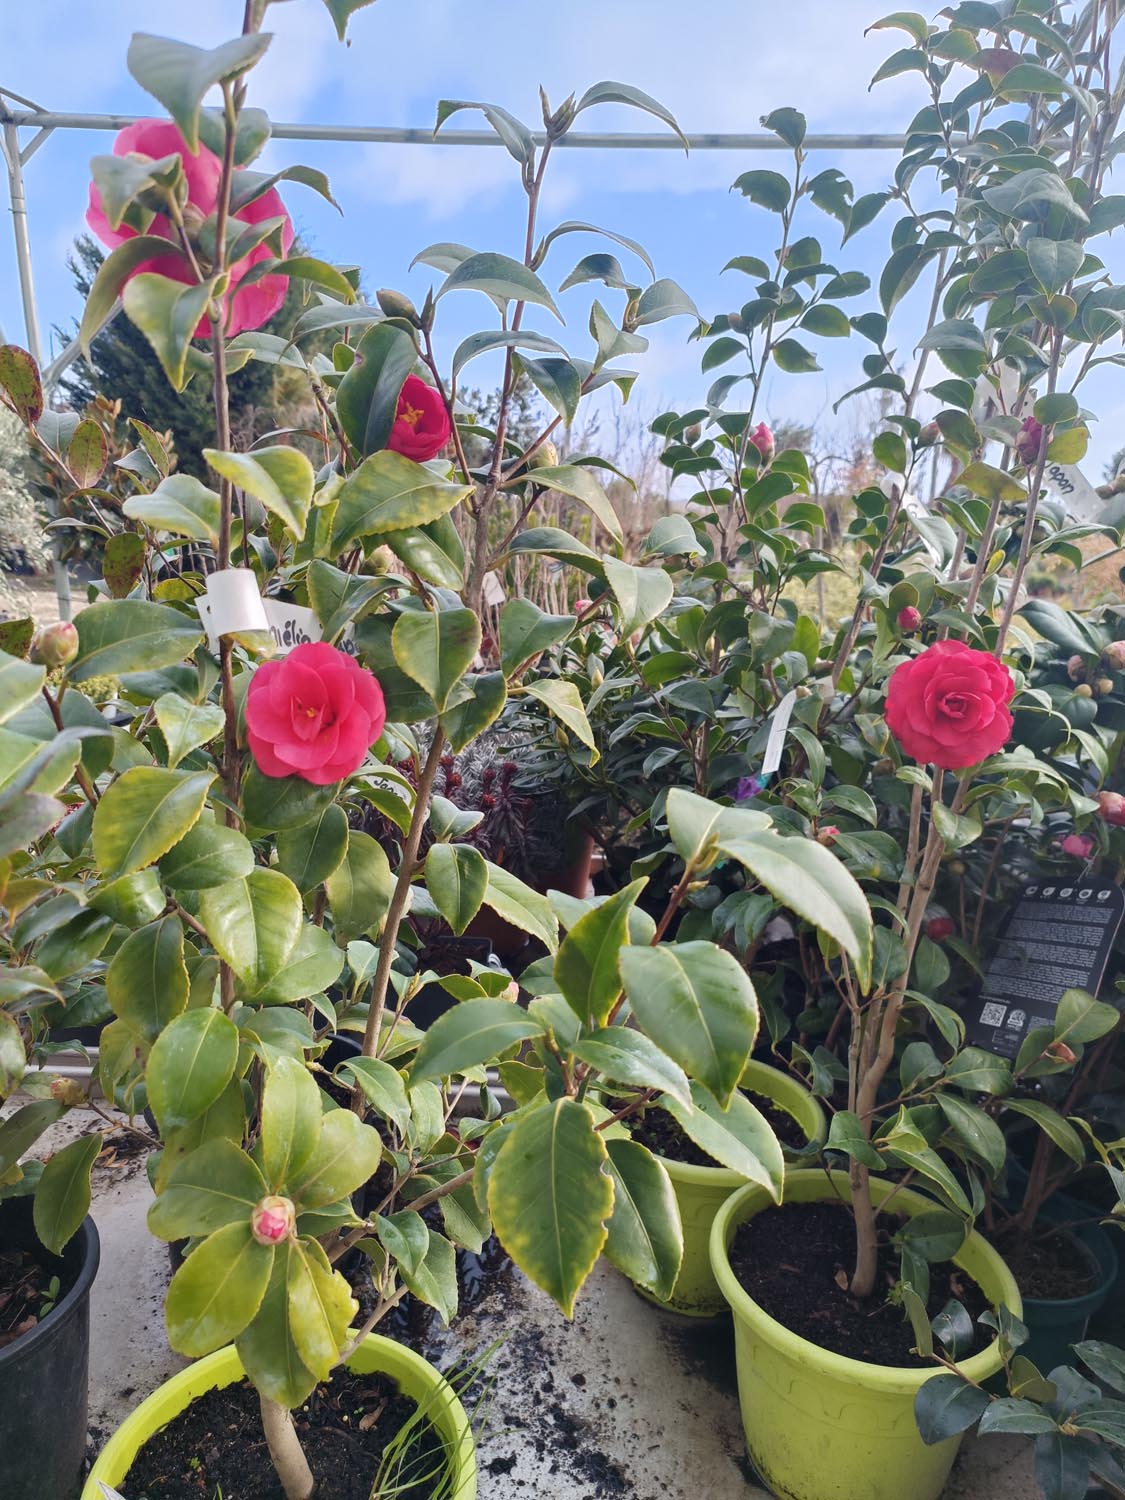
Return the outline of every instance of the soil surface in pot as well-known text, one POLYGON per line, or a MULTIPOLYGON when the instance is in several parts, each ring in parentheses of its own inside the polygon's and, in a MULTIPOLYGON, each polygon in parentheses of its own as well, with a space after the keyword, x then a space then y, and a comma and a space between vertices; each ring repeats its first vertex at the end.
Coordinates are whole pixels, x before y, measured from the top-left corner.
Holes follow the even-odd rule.
POLYGON ((61 1284, 58 1273, 60 1263, 50 1261, 46 1256, 41 1260, 31 1251, 13 1246, 0 1247, 0 1348, 4 1348, 35 1328, 40 1320, 68 1289, 61 1284))
MULTIPOLYGON (((262 1433, 258 1394, 246 1380, 201 1396, 146 1442, 133 1462, 122 1493, 130 1500, 226 1500, 285 1500, 262 1433)), ((377 1374, 356 1374, 343 1369, 316 1390, 294 1416, 298 1434, 324 1500, 368 1500, 384 1450, 416 1410, 416 1402, 402 1395, 392 1380, 377 1374)), ((410 1447, 401 1473, 422 1478, 396 1491, 396 1500, 429 1500, 436 1491, 433 1469, 440 1456, 440 1439, 430 1424, 422 1424, 410 1447)))
POLYGON ((1004 1257, 1025 1299, 1064 1300, 1080 1298, 1093 1290, 1099 1279, 1090 1255, 1078 1241, 1064 1231, 1044 1234, 1007 1233, 1002 1230, 988 1237, 1004 1257))
MULTIPOLYGON (((667 1159, 691 1165, 714 1167, 721 1165, 694 1142, 672 1116, 662 1109, 649 1109, 633 1129, 633 1138, 655 1153, 667 1159)), ((799 1149, 807 1144, 807 1136, 795 1117, 767 1097, 750 1090, 742 1090, 743 1094, 765 1117, 782 1145, 799 1149)))
MULTIPOLYGON (((771 1317, 793 1332, 821 1348, 870 1364, 899 1367, 931 1367, 933 1362, 913 1354, 915 1335, 902 1308, 885 1300, 899 1275, 899 1260, 884 1226, 879 1252, 877 1291, 867 1302, 859 1302, 846 1290, 855 1259, 855 1224, 845 1204, 825 1203, 789 1203, 765 1210, 738 1228, 730 1248, 730 1265, 742 1287, 771 1317)), ((961 1301, 974 1321, 988 1306, 987 1299, 966 1273, 950 1263, 932 1265, 928 1315, 935 1316, 949 1300, 961 1301)), ((971 1352, 984 1347, 979 1332, 971 1352)))

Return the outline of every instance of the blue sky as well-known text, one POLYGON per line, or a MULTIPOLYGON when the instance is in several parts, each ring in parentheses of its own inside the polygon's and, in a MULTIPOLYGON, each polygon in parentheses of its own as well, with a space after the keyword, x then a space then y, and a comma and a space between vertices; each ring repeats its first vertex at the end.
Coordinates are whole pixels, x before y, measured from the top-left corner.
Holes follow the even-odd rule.
MULTIPOLYGON (((351 46, 341 47, 320 0, 291 0, 270 7, 266 23, 277 35, 253 78, 252 99, 278 121, 431 126, 438 97, 489 99, 536 124, 540 82, 555 101, 604 77, 633 83, 664 101, 687 131, 754 131, 767 111, 788 103, 805 111, 811 132, 900 130, 923 100, 917 74, 866 87, 878 63, 896 45, 893 33, 862 33, 882 9, 871 0, 792 0, 783 8, 757 0, 571 0, 552 5, 521 0, 381 0, 352 19, 351 46)), ((420 300, 436 272, 406 269, 418 248, 446 238, 518 256, 523 246, 523 201, 515 163, 500 149, 273 142, 264 160, 271 168, 299 160, 326 170, 345 212, 342 218, 307 190, 288 184, 285 198, 300 232, 325 259, 363 265, 367 287, 398 286, 420 300)), ((645 244, 660 275, 678 279, 706 315, 741 305, 751 291, 745 276, 720 270, 734 254, 770 255, 777 219, 728 191, 736 175, 751 167, 786 168, 775 154, 571 151, 556 154, 544 199, 542 225, 576 217, 623 232, 645 244)), ((144 29, 211 47, 238 31, 242 0, 103 0, 95 7, 64 0, 5 1, 0 16, 0 82, 48 108, 76 111, 155 113, 124 67, 129 36, 144 29)), ((27 165, 27 186, 41 322, 66 326, 78 309, 65 259, 84 212, 88 158, 111 145, 107 134, 59 130, 27 165)), ((832 420, 830 403, 863 376, 857 373, 866 344, 852 340, 813 339, 824 373, 774 377, 764 402, 769 416, 832 420)), ((646 411, 698 402, 711 379, 699 373, 699 346, 687 344, 688 321, 677 319, 657 326, 633 397, 646 411)), ((893 207, 841 251, 838 224, 813 210, 803 230, 820 236, 827 260, 877 276, 895 214, 893 207)), ((1108 366, 1085 398, 1101 418, 1085 469, 1094 478, 1125 432, 1125 399, 1119 372, 1108 366)), ((816 153, 813 167, 839 166, 863 193, 885 185, 894 167, 894 152, 816 153)), ((471 293, 444 301, 439 342, 447 355, 464 334, 492 325, 491 304, 471 293)), ((12 248, 6 223, 0 233, 0 323, 9 339, 23 337, 12 248)), ((533 320, 581 355, 588 354, 586 289, 577 288, 560 299, 567 326, 533 320)), ((558 242, 543 273, 553 288, 598 243, 576 234, 558 242)), ((658 129, 648 117, 605 106, 582 117, 583 129, 658 129)), ((896 314, 896 342, 905 357, 922 316, 920 291, 896 314)), ((495 369, 483 359, 467 373, 471 384, 495 384, 495 369)), ((1122 233, 1104 244, 1122 279, 1122 233)), ((845 305, 852 314, 876 305, 873 293, 845 305)), ((598 286, 596 292, 615 311, 623 294, 598 286)))

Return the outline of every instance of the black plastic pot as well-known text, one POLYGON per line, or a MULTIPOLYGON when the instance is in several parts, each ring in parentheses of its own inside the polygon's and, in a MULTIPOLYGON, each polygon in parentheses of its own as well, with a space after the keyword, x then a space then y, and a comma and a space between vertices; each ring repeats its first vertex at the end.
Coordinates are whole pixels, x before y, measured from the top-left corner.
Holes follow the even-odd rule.
POLYGON ((59 1258, 46 1255, 35 1236, 30 1197, 0 1201, 0 1245, 36 1250, 67 1289, 53 1310, 31 1331, 0 1350, 0 1496, 7 1500, 73 1500, 79 1492, 86 1453, 89 1346, 89 1301, 100 1257, 99 1239, 93 1220, 88 1216, 59 1258))
POLYGON ((1087 1222, 1096 1215, 1089 1206, 1057 1194, 1049 1200, 1041 1215, 1041 1221, 1058 1225, 1068 1225, 1067 1234, 1078 1246, 1089 1262, 1094 1281, 1092 1290, 1080 1297, 1061 1299, 1023 1298, 1023 1320, 1030 1333, 1030 1340, 1019 1350, 1045 1374, 1059 1365, 1075 1363, 1072 1346, 1084 1338, 1091 1318, 1099 1312, 1109 1296, 1118 1273, 1118 1256, 1109 1232, 1096 1222, 1087 1222))

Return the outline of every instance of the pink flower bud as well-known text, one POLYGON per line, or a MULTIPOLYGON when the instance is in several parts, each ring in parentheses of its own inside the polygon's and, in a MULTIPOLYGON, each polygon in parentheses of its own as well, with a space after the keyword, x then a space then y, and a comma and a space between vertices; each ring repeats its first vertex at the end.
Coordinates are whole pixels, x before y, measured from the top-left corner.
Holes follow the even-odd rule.
POLYGON ((39 631, 33 641, 29 655, 33 662, 50 667, 64 666, 75 659, 79 648, 78 631, 73 623, 64 621, 45 627, 39 631))
POLYGON ((1016 440, 1015 449, 1017 457, 1025 468, 1029 468, 1036 463, 1041 453, 1044 430, 1042 425, 1034 417, 1030 416, 1024 420, 1016 440))
POLYGON ((1070 680, 1076 682, 1084 681, 1086 673, 1086 664, 1083 655, 1076 653, 1067 660, 1067 673, 1070 680))
POLYGON ((1125 827, 1125 796, 1117 792, 1109 791, 1103 791, 1098 794, 1099 809, 1103 820, 1112 826, 1125 827))
POLYGON ((898 612, 897 621, 898 627, 903 633, 910 634, 916 631, 921 626, 923 618, 920 611, 914 606, 907 605, 898 612))
POLYGON ((1096 841, 1091 835, 1085 834, 1072 833, 1065 836, 1060 842, 1060 847, 1063 853, 1071 857, 1084 861, 1088 859, 1096 846, 1096 841))
POLYGON ((923 425, 916 440, 919 447, 930 447, 940 441, 942 436, 941 430, 936 422, 932 421, 923 425))
POLYGON ((758 451, 761 456, 763 465, 768 466, 773 460, 775 452, 775 441, 772 431, 766 423, 762 422, 750 433, 749 440, 758 451))
POLYGON ((276 1245, 294 1234, 296 1214, 292 1200, 282 1196, 272 1195, 261 1199, 251 1214, 251 1225, 253 1236, 258 1243, 264 1245, 276 1245))
POLYGON ((1125 640, 1118 640, 1110 643, 1103 652, 1103 657, 1108 666, 1115 670, 1125 671, 1125 640))
POLYGON ((926 935, 936 943, 943 942, 955 932, 955 924, 949 916, 935 916, 926 923, 926 935))
POLYGON ((817 832, 817 842, 823 845, 829 845, 836 839, 840 831, 836 825, 822 825, 817 832))

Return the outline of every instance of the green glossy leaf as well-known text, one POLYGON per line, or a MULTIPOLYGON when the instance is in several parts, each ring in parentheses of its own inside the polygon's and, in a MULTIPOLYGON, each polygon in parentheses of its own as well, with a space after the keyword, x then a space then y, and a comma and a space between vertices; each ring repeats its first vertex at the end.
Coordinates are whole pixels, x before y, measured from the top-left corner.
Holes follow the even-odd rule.
POLYGON ((647 882, 641 878, 625 887, 582 916, 569 930, 555 957, 554 975, 559 988, 572 1008, 588 1027, 604 1025, 622 989, 619 961, 623 946, 629 942, 629 914, 647 882))
POLYGON ((291 880, 277 869, 255 868, 246 876, 202 891, 199 902, 199 913, 213 946, 252 993, 266 985, 280 970, 293 951, 303 918, 300 894, 291 880))
POLYGON ((521 263, 494 251, 470 254, 450 272, 437 294, 438 299, 451 291, 461 289, 481 291, 502 302, 532 303, 546 307, 562 322, 562 318, 548 290, 538 276, 521 263))
POLYGON ((685 1104, 690 1104, 691 1097, 687 1077, 682 1068, 657 1047, 644 1033, 628 1027, 614 1025, 591 1033, 573 1046, 573 1055, 613 1082, 658 1089, 685 1104))
POLYGON ((488 884, 488 869, 482 854, 473 846, 436 843, 431 846, 425 862, 425 876, 426 888, 434 904, 457 936, 462 934, 480 909, 488 884))
POLYGON ((384 448, 391 432, 403 384, 413 369, 418 356, 414 338, 403 328, 392 322, 374 324, 365 332, 356 349, 356 359, 341 380, 337 393, 337 415, 350 442, 361 455, 368 456, 384 448))
POLYGON ((279 869, 291 879, 302 895, 309 893, 335 873, 346 856, 349 832, 347 816, 342 807, 333 802, 326 805, 309 820, 296 827, 279 830, 276 842, 279 869))
POLYGON ((219 1137, 204 1143, 184 1156, 169 1173, 148 1212, 147 1225, 151 1233, 164 1241, 203 1236, 232 1223, 248 1224, 252 1211, 269 1189, 258 1167, 235 1140, 219 1137))
POLYGON ((489 881, 484 903, 506 921, 540 941, 553 953, 558 945, 558 923, 547 899, 506 870, 487 860, 489 881))
POLYGON ((103 1144, 101 1134, 95 1131, 64 1146, 47 1161, 35 1192, 33 1216, 35 1230, 45 1249, 58 1256, 86 1218, 91 1203, 90 1172, 103 1144))
POLYGON ((209 50, 159 36, 135 33, 128 48, 127 63, 130 73, 144 89, 161 103, 179 127, 189 150, 194 153, 199 150, 199 115, 203 99, 214 85, 233 81, 260 59, 271 41, 268 34, 252 32, 209 50))
POLYGON ((291 1246, 288 1274, 288 1293, 293 1341, 303 1364, 321 1381, 328 1378, 344 1344, 348 1326, 359 1309, 347 1282, 341 1274, 332 1270, 324 1251, 315 1239, 302 1239, 291 1246))
POLYGON ((196 477, 186 474, 172 474, 163 479, 154 491, 130 497, 122 507, 124 514, 132 519, 140 521, 154 531, 218 545, 221 502, 218 494, 204 485, 196 477))
POLYGON ((184 937, 182 924, 177 916, 170 915, 131 934, 115 953, 105 975, 106 997, 115 1015, 150 1043, 155 1041, 165 1026, 187 1007, 189 981, 184 959, 184 937))
POLYGON ((26 707, 39 699, 46 679, 46 667, 30 663, 0 651, 0 722, 6 721, 26 707))
POLYGON ((139 600, 123 600, 98 603, 81 611, 74 622, 80 639, 78 653, 67 669, 67 678, 74 683, 97 676, 116 676, 140 670, 148 671, 173 665, 187 658, 204 639, 199 622, 170 607, 139 600))
POLYGON ((319 1142, 322 1119, 322 1095, 314 1079, 302 1063, 290 1057, 280 1057, 268 1070, 263 1092, 260 1141, 261 1167, 270 1193, 282 1193, 290 1179, 303 1169, 319 1142))
POLYGON ((147 271, 138 273, 126 281, 121 295, 126 315, 151 345, 173 389, 182 392, 188 381, 187 364, 193 338, 200 320, 205 317, 212 300, 213 287, 211 282, 189 286, 162 275, 147 271))
POLYGON ((453 752, 457 754, 497 719, 508 697, 503 672, 492 672, 481 674, 468 674, 462 680, 462 687, 472 694, 442 714, 440 721, 453 752))
POLYGON ((437 1310, 444 1323, 448 1325, 456 1314, 459 1299, 455 1251, 450 1241, 433 1229, 426 1228, 427 1239, 425 1255, 417 1267, 399 1261, 399 1271, 403 1281, 416 1298, 437 1310))
POLYGON ((395 622, 392 634, 392 648, 399 667, 428 694, 441 712, 445 709, 453 689, 471 665, 480 647, 481 629, 479 618, 469 609, 459 608, 448 610, 404 610, 395 622))
POLYGON ((694 1142, 717 1162, 765 1188, 776 1201, 781 1202, 784 1173, 784 1161, 781 1147, 768 1121, 743 1093, 736 1091, 725 1108, 698 1081, 691 1084, 691 1107, 686 1107, 674 1098, 665 1099, 662 1104, 694 1142))
POLYGON ((176 1351, 191 1357, 203 1356, 237 1338, 255 1316, 269 1282, 275 1251, 254 1241, 248 1219, 216 1230, 191 1252, 172 1279, 165 1300, 165 1316, 169 1342, 176 1351))
POLYGON ((66 1112, 66 1107, 52 1098, 33 1101, 18 1108, 0 1122, 0 1176, 5 1176, 47 1128, 61 1118, 66 1112))
POLYGON ((384 450, 369 457, 345 480, 338 494, 331 541, 331 551, 337 555, 362 538, 420 526, 438 519, 471 494, 471 487, 443 482, 430 470, 397 453, 384 450))
POLYGON ((677 1197, 664 1166, 644 1147, 634 1141, 614 1140, 607 1142, 609 1172, 614 1184, 614 1201, 605 1248, 606 1257, 633 1281, 663 1299, 671 1295, 683 1257, 683 1233, 677 1197))
POLYGON ((245 985, 243 991, 256 1005, 287 1004, 306 999, 329 989, 339 977, 344 965, 344 953, 325 930, 305 922, 300 928, 297 940, 281 969, 261 988, 252 990, 245 985))
POLYGON ((239 831, 201 820, 159 860, 160 877, 172 890, 194 891, 222 885, 249 875, 254 866, 253 848, 239 831))
POLYGON ((336 1109, 324 1114, 319 1140, 300 1171, 289 1180, 290 1195, 301 1210, 308 1210, 345 1199, 373 1176, 379 1164, 382 1148, 378 1133, 371 1127, 365 1125, 348 1109, 336 1109))
POLYGON ((504 604, 500 614, 501 667, 506 675, 510 675, 527 661, 567 639, 575 624, 575 617, 570 615, 555 616, 546 613, 528 599, 513 599, 504 604))
POLYGON ((732 187, 755 203, 779 214, 783 213, 788 206, 792 191, 789 180, 780 173, 766 170, 754 170, 740 174, 732 187))
POLYGON ((744 969, 731 954, 704 940, 647 948, 622 948, 620 956, 621 973, 633 1013, 642 1030, 690 1076, 701 1081, 719 1101, 729 1101, 747 1062, 757 1033, 758 1009, 754 989, 744 969))
POLYGON ((157 1039, 149 1056, 146 1072, 149 1102, 163 1133, 192 1123, 215 1103, 233 1076, 238 1057, 239 1043, 238 1029, 220 1009, 188 1009, 168 1024, 157 1039))
POLYGON ((484 1063, 493 1061, 504 1052, 521 1042, 543 1034, 544 1026, 515 1004, 505 1000, 484 997, 464 1001, 437 1018, 425 1033, 411 1068, 411 1084, 415 1085, 427 1079, 440 1079, 455 1073, 462 1075, 484 1063))
POLYGON ((914 1403, 914 1413, 919 1432, 924 1442, 931 1445, 943 1441, 964 1431, 978 1420, 989 1404, 989 1396, 982 1388, 969 1384, 956 1374, 943 1374, 926 1381, 918 1390, 914 1403))
POLYGON ((607 1153, 604 1138, 595 1130, 593 1116, 586 1106, 566 1097, 535 1108, 506 1129, 488 1181, 488 1205, 498 1238, 519 1267, 538 1286, 552 1296, 568 1317, 572 1316, 576 1296, 607 1240, 607 1221, 613 1208, 614 1188, 606 1171, 607 1153))
POLYGON ((310 822, 334 802, 339 785, 316 785, 298 776, 268 777, 255 765, 251 765, 243 779, 242 800, 246 823, 253 828, 268 831, 294 830, 310 822))
POLYGON ((367 933, 377 931, 381 926, 390 904, 394 882, 386 854, 380 845, 368 835, 353 829, 349 834, 345 857, 325 882, 337 940, 346 941, 367 933))
POLYGON ((92 837, 94 859, 99 869, 108 874, 127 874, 162 859, 199 820, 214 772, 182 772, 140 765, 125 772, 101 796, 93 818, 92 837))
POLYGON ((209 743, 222 733, 226 718, 220 707, 208 703, 194 704, 175 692, 162 695, 153 704, 153 712, 168 749, 168 765, 173 768, 191 751, 209 743))
POLYGON ((288 1285, 291 1260, 295 1249, 293 1241, 286 1241, 274 1249, 272 1269, 265 1293, 254 1316, 237 1340, 236 1347, 240 1359, 250 1379, 262 1394, 291 1408, 297 1408, 309 1396, 318 1381, 303 1363, 296 1348, 288 1285))
POLYGON ((594 736, 576 685, 572 682, 554 678, 543 678, 526 684, 526 692, 539 701, 578 739, 592 751, 591 765, 597 762, 599 754, 594 736))
MULTIPOLYGON (((588 467, 577 465, 544 465, 532 470, 530 476, 535 484, 573 497, 586 507, 619 544, 625 540, 621 523, 606 492, 588 467)), ((518 482, 523 482, 523 475, 518 482)))
POLYGON ((795 913, 836 940, 854 962, 860 985, 865 988, 870 981, 873 943, 871 915, 866 898, 854 878, 826 847, 805 838, 782 838, 772 831, 727 837, 720 834, 719 844, 723 852, 743 865, 755 879, 795 913))
POLYGON ((1032 1099, 1011 1099, 1006 1102, 1007 1108, 1034 1121, 1060 1150, 1078 1165, 1084 1165, 1086 1158, 1086 1152, 1082 1137, 1069 1121, 1043 1101, 1032 1099))
POLYGON ((256 448, 252 453, 222 452, 208 448, 202 452, 210 468, 242 489, 280 519, 295 540, 303 540, 312 502, 315 475, 310 460, 298 448, 280 445, 256 448))

